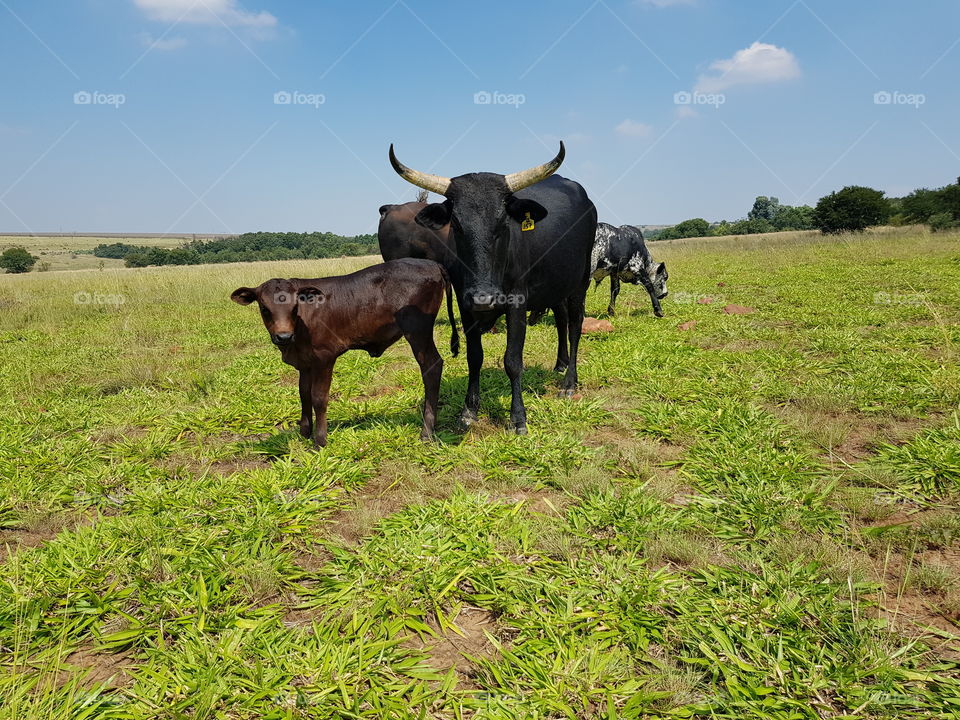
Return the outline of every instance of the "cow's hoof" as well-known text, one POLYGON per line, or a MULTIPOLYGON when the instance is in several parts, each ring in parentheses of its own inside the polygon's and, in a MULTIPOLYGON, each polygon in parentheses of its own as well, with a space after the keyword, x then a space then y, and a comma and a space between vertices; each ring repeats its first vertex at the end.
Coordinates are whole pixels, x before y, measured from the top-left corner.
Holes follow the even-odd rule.
POLYGON ((311 438, 313 433, 313 428, 309 425, 300 424, 298 427, 301 436, 307 439, 311 438))
POLYGON ((524 436, 528 434, 528 430, 526 424, 520 425, 514 427, 511 432, 516 435, 520 436, 524 436))
POLYGON ((479 421, 477 414, 473 411, 465 408, 461 413, 459 417, 458 424, 460 430, 465 431, 472 425, 479 421))
POLYGON ((436 440, 436 436, 435 433, 423 430, 420 435, 420 440, 426 443, 432 442, 436 440))
POLYGON ((568 365, 567 364, 563 364, 557 363, 554 368, 554 372, 561 373, 559 372, 564 372, 568 369, 568 365))
POLYGON ((657 318, 661 318, 664 317, 664 313, 661 311, 659 312, 655 311, 655 313, 654 313, 657 318))
POLYGON ((573 388, 566 388, 561 390, 558 394, 558 398, 569 399, 573 397, 577 391, 573 388))

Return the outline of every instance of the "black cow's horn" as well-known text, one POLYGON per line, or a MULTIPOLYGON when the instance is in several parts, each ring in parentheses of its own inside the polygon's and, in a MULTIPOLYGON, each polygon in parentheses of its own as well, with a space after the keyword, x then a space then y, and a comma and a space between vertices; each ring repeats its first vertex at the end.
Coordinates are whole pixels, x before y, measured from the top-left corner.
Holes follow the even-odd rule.
POLYGON ((389 152, 389 158, 392 166, 399 175, 407 181, 417 186, 440 195, 445 195, 449 187, 451 182, 450 178, 440 176, 421 172, 414 170, 402 164, 397 158, 395 154, 393 144, 391 144, 389 152))
POLYGON ((563 161, 565 156, 565 147, 561 140, 559 152, 555 158, 548 163, 532 168, 505 176, 506 183, 510 192, 516 192, 532 185, 545 179, 554 173, 559 168, 563 161))

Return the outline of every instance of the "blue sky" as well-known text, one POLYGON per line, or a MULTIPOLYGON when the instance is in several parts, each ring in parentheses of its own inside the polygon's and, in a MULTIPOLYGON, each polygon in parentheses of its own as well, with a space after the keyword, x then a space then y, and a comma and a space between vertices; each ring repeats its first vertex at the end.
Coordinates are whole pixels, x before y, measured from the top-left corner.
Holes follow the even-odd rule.
POLYGON ((569 154, 561 173, 582 183, 598 205, 601 219, 616 223, 659 224, 700 216, 713 220, 742 218, 757 194, 777 195, 786 204, 808 203, 846 184, 866 184, 899 196, 917 187, 946 185, 960 175, 960 4, 953 0, 797 0, 538 0, 472 3, 425 0, 73 0, 0 0, 0 231, 233 232, 256 230, 329 230, 349 234, 375 231, 379 205, 412 199, 416 191, 391 172, 386 153, 392 141, 405 164, 450 176, 472 171, 512 172, 550 159, 563 138, 569 154))

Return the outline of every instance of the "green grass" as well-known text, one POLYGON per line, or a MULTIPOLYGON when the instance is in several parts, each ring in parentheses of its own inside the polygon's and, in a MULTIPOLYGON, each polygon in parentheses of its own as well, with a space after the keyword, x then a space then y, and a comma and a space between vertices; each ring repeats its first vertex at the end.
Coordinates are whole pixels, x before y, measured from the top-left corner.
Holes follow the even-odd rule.
MULTIPOLYGON (((621 295, 613 333, 585 337, 581 357, 582 399, 560 401, 553 367, 555 332, 548 322, 528 330, 525 383, 530 436, 508 436, 509 384, 499 368, 505 334, 486 335, 481 423, 462 436, 454 428, 466 383, 465 359, 446 359, 438 443, 419 443, 420 374, 405 344, 376 359, 350 353, 337 364, 330 410, 330 445, 318 453, 292 429, 299 414, 295 376, 269 344, 257 313, 229 302, 231 290, 275 276, 314 276, 352 271, 373 258, 44 274, 0 278, 0 684, 0 719, 45 718, 822 718, 959 718, 960 714, 957 565, 960 542, 960 370, 960 236, 904 229, 829 240, 810 234, 670 242, 651 247, 672 274, 665 319, 655 320, 643 291, 629 286, 621 295), (756 308, 752 315, 725 315, 727 302, 756 308), (75 302, 78 293, 124 302, 75 302), (681 301, 712 295, 712 305, 681 301)), ((606 307, 606 286, 587 297, 592 315, 606 307)), ((445 348, 450 330, 442 319, 437 344, 445 348)))

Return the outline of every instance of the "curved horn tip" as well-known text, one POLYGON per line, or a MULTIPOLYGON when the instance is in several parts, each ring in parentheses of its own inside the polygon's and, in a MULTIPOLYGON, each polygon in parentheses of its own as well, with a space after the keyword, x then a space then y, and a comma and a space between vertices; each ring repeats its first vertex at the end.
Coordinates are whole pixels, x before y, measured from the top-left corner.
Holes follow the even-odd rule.
POLYGON ((393 143, 391 143, 389 153, 390 162, 394 170, 407 181, 414 185, 431 192, 441 195, 445 195, 449 188, 451 182, 450 178, 422 172, 409 168, 399 161, 395 153, 393 143))

